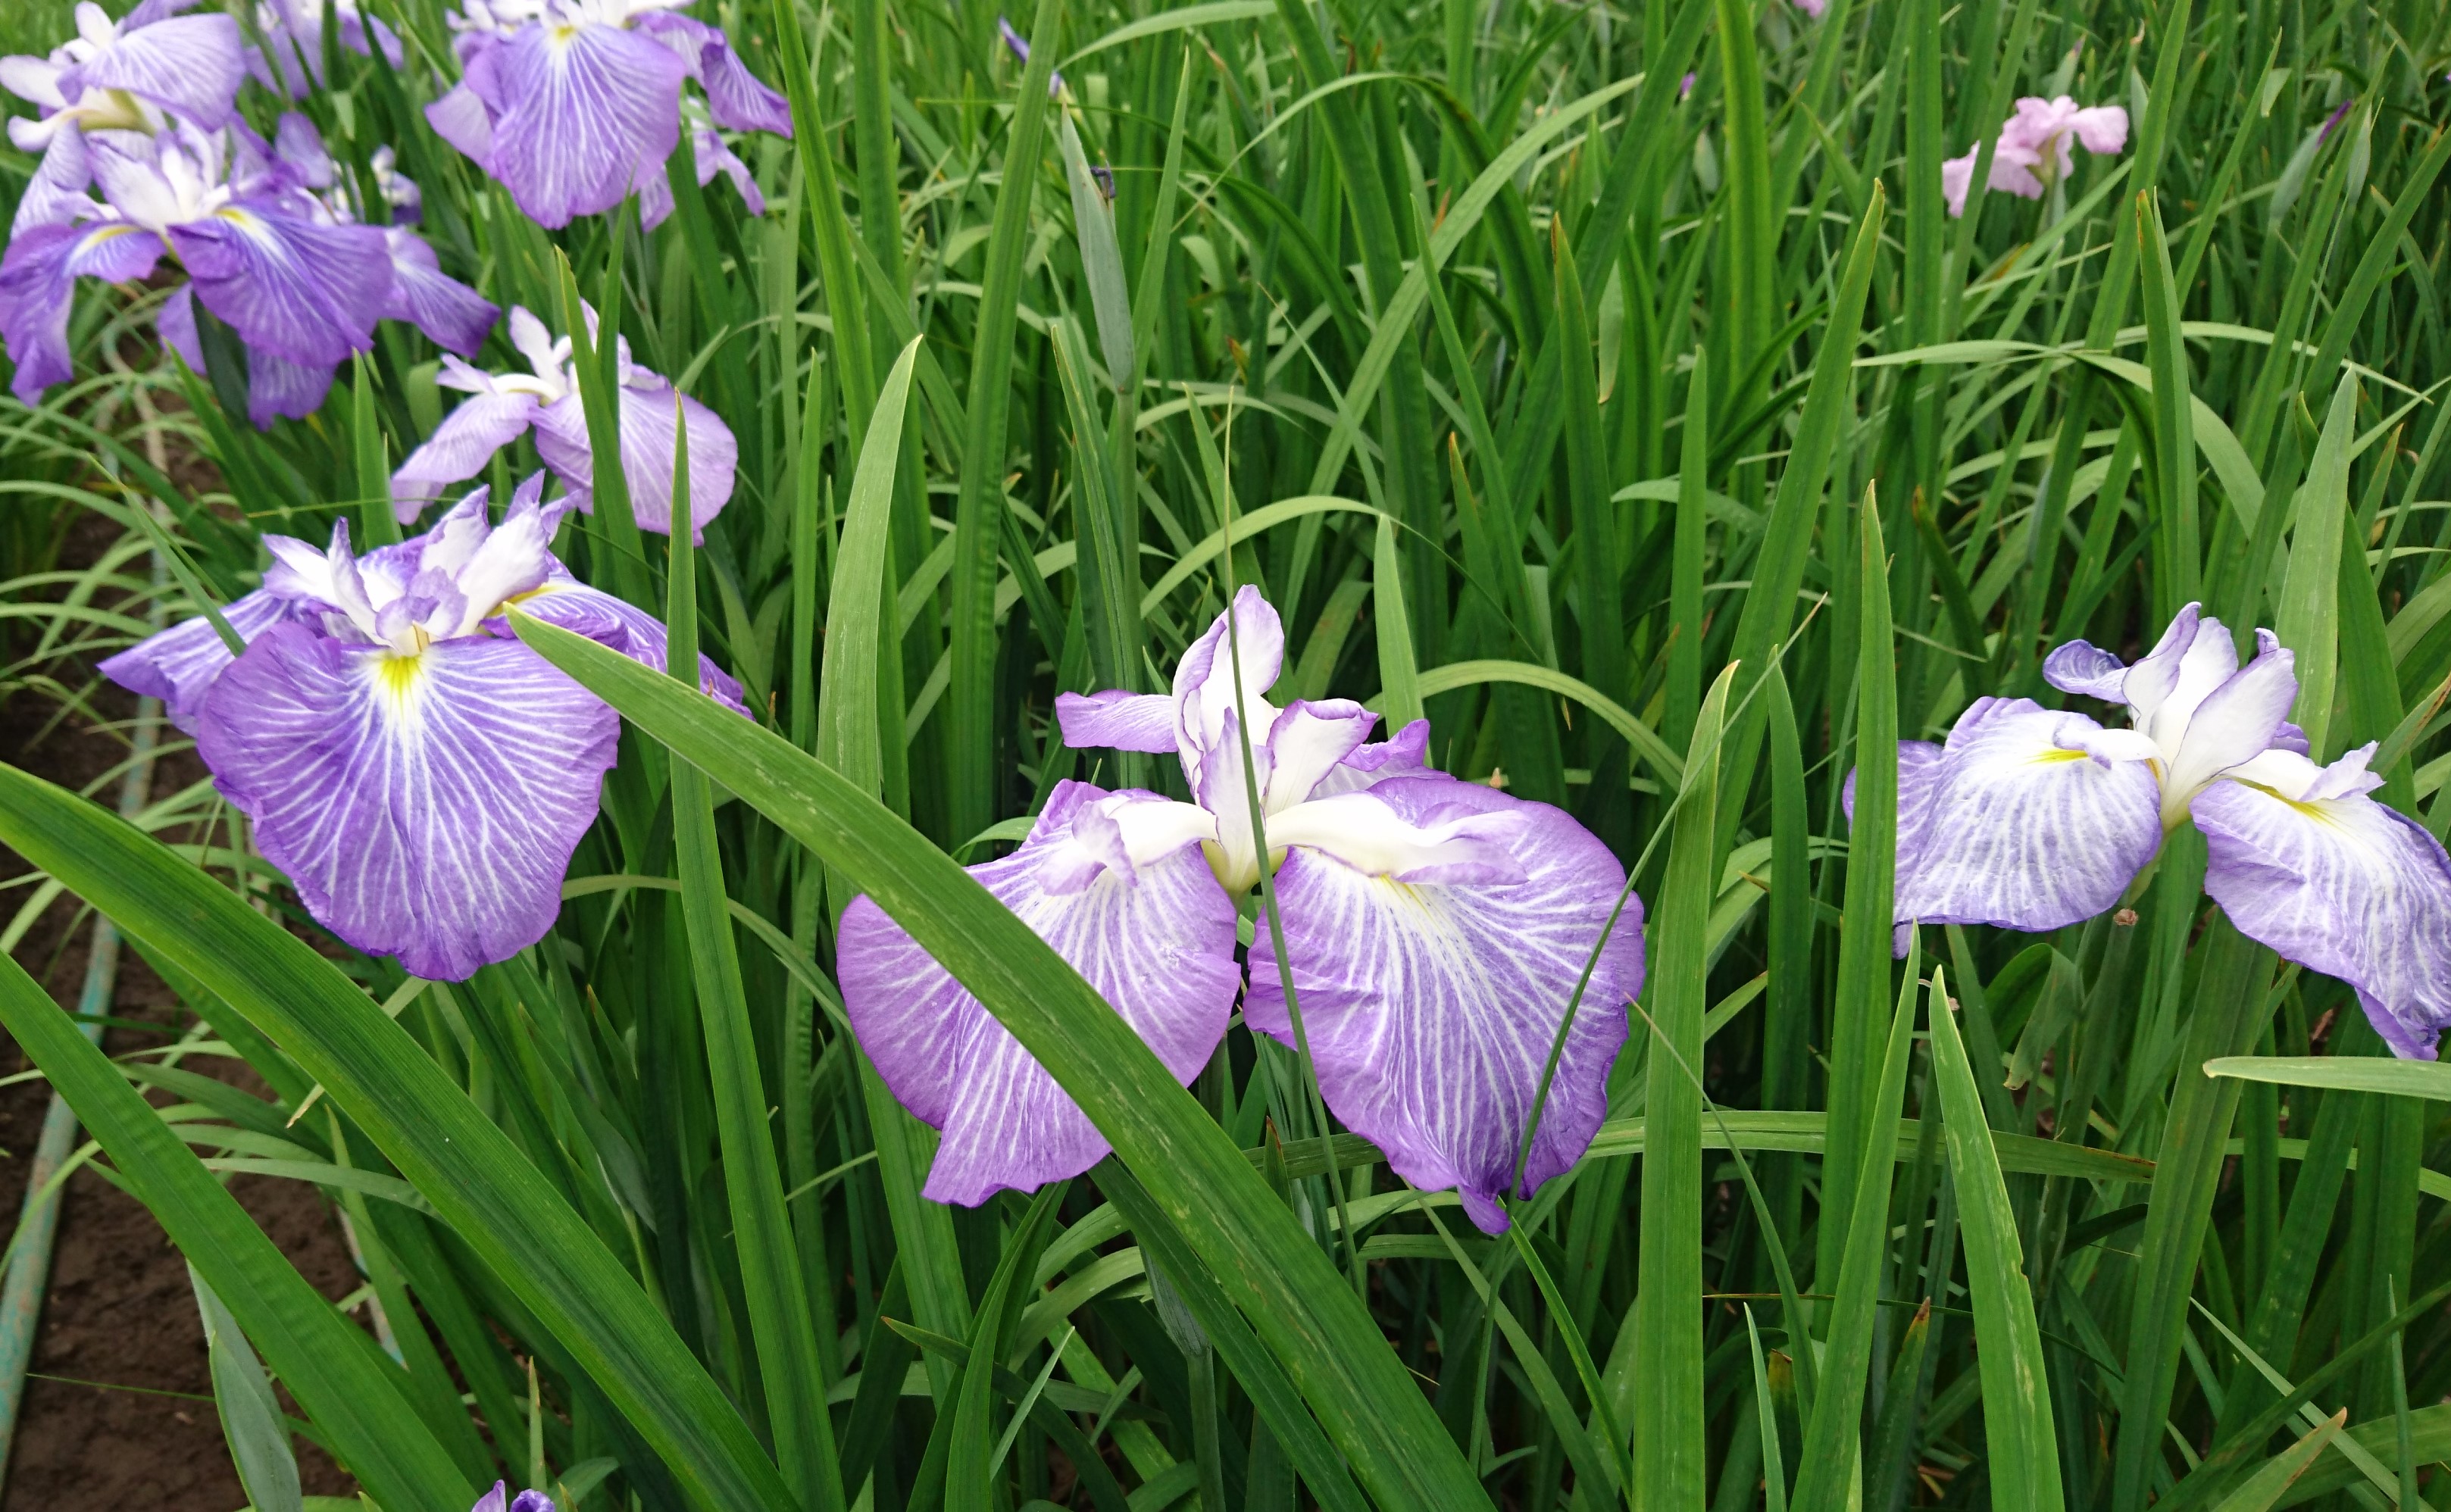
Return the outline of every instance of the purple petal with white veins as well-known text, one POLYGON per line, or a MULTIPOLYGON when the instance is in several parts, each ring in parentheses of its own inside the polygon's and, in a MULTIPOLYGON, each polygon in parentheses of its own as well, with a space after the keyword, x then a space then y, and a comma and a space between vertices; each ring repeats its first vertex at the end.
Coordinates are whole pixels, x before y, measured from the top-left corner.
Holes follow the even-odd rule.
POLYGON ((230 120, 235 95, 245 74, 242 39, 236 21, 225 13, 170 18, 127 30, 87 62, 69 70, 60 80, 61 91, 73 100, 81 89, 120 89, 151 102, 210 131, 230 120))
POLYGON ((1061 693, 1055 700, 1055 711, 1065 745, 1075 747, 1102 747, 1122 751, 1160 754, 1176 751, 1174 698, 1166 695, 1138 695, 1124 690, 1108 690, 1089 695, 1061 693))
MULTIPOLYGON (((590 638, 659 672, 665 669, 668 656, 665 625, 661 619, 615 596, 588 586, 567 573, 557 571, 539 590, 516 602, 520 609, 544 621, 590 638)), ((739 682, 701 654, 701 690, 739 714, 748 714, 739 682)))
POLYGON ((499 315, 499 308, 465 285, 441 272, 437 255, 425 242, 403 226, 393 226, 384 232, 393 270, 393 284, 381 311, 384 318, 408 321, 441 346, 464 358, 475 356, 499 315))
POLYGON ((366 226, 322 226, 283 212, 266 201, 241 201, 194 223, 171 227, 170 241, 194 281, 197 299, 236 330, 248 345, 299 364, 330 366, 372 346, 372 332, 394 276, 381 229, 366 226))
MULTIPOLYGON (((618 390, 621 455, 635 516, 642 530, 670 533, 676 423, 673 405, 675 390, 660 383, 651 388, 625 384, 618 390)), ((689 427, 690 498, 694 534, 700 534, 728 501, 734 487, 737 455, 736 441, 719 418, 696 400, 681 398, 689 427)), ((582 510, 592 511, 593 461, 581 398, 574 393, 537 411, 535 425, 539 456, 563 481, 582 510)))
POLYGON ((494 116, 487 105, 469 84, 462 82, 424 108, 424 113, 429 125, 439 136, 488 171, 494 144, 494 116))
POLYGON ((701 52, 701 76, 710 113, 718 125, 733 130, 760 130, 789 139, 793 133, 789 105, 785 97, 754 76, 719 29, 715 29, 713 39, 701 52))
POLYGON ((2151 651, 2131 668, 2123 684, 2123 700, 2134 708, 2139 725, 2152 714, 2179 684, 2182 661, 2194 644, 2202 620, 2201 605, 2191 602, 2180 610, 2151 651))
POLYGON ((143 277, 151 270, 164 249, 160 237, 137 227, 114 222, 87 226, 43 226, 12 239, 0 258, 0 337, 16 367, 11 389, 27 404, 38 403, 44 388, 73 376, 73 363, 66 337, 76 279, 88 275, 119 283, 143 277))
MULTIPOLYGON (((175 727, 193 735, 206 695, 233 658, 209 619, 200 616, 165 630, 101 662, 98 669, 116 683, 137 694, 160 698, 175 727)), ((243 640, 250 641, 292 615, 291 602, 261 588, 222 606, 223 618, 243 640)))
POLYGON ((333 383, 335 365, 293 363, 265 350, 251 350, 247 355, 249 380, 248 418, 260 429, 268 429, 275 418, 304 419, 320 409, 333 383))
POLYGON ((698 184, 704 187, 718 171, 729 178, 750 214, 762 217, 765 209, 765 201, 750 168, 713 129, 700 129, 693 133, 694 158, 698 184))
POLYGON ((576 26, 537 24, 524 28, 494 54, 504 108, 494 126, 489 171, 508 187, 521 209, 541 226, 558 229, 578 215, 598 213, 618 205, 634 186, 658 170, 678 143, 679 94, 686 69, 670 49, 645 37, 610 25, 588 23, 576 26))
POLYGON ((279 160, 295 169, 304 184, 316 189, 329 188, 337 180, 337 170, 318 129, 308 118, 297 111, 284 111, 278 121, 272 146, 279 160))
POLYGON ((2108 731, 2080 714, 2048 711, 2027 699, 1983 698, 1962 715, 1935 760, 1929 751, 1901 749, 1898 854, 1893 919, 1902 923, 1986 923, 2034 933, 2089 919, 2112 906, 2161 842, 2160 792, 2148 760, 2106 758, 2095 751, 2127 751, 2127 731, 2108 731))
POLYGON ((526 431, 539 404, 535 395, 523 393, 479 393, 463 402, 443 418, 431 437, 409 455, 392 478, 395 511, 403 524, 414 518, 447 484, 477 476, 499 450, 526 431))
POLYGON ((2216 781, 2193 799, 2192 814, 2208 845, 2205 887, 2240 931, 2287 959, 2351 984, 2377 1031, 2403 1058, 2434 1059, 2442 1029, 2451 1023, 2451 856, 2420 824, 2363 795, 2299 801, 2243 781, 2216 781))
MULTIPOLYGON (((1383 782, 1372 793, 1414 822, 1451 808, 1522 815, 1524 822, 1511 848, 1524 879, 1502 885, 1408 884, 1371 875, 1310 850, 1291 850, 1274 880, 1293 982, 1322 1090, 1337 1119, 1384 1150, 1394 1170, 1422 1189, 1456 1188, 1476 1225, 1496 1233, 1508 1222, 1497 1200, 1509 1185, 1539 1081, 1570 1000, 1623 888, 1624 874, 1605 846, 1561 811, 1447 777, 1383 782)), ((1588 1146, 1605 1111, 1608 1069, 1626 1037, 1626 1008, 1643 983, 1642 908, 1630 895, 1595 964, 1560 1056, 1525 1173, 1526 1193, 1570 1167, 1588 1146)), ((1245 1023, 1290 1047, 1294 1039, 1271 937, 1264 928, 1251 949, 1245 1023)))
POLYGON ((618 721, 612 709, 520 643, 478 637, 438 641, 414 658, 347 645, 291 623, 265 632, 221 677, 205 706, 198 744, 221 792, 252 819, 263 853, 287 875, 312 915, 346 942, 370 953, 394 955, 416 976, 455 981, 538 942, 554 927, 570 854, 597 815, 600 776, 615 761, 618 721))
MULTIPOLYGON (((931 1200, 975 1206, 1000 1189, 1028 1189, 1086 1171, 1111 1148, 1075 1103, 983 1006, 864 894, 844 912, 836 959, 846 1010, 861 1045, 899 1102, 944 1135, 922 1194, 931 1200)), ((1074 819, 1103 790, 1070 781, 1059 784, 1023 846, 1010 856, 968 870, 1088 980, 1180 1081, 1187 1084, 1206 1064, 1226 1031, 1241 975, 1235 960, 1236 911, 1193 844, 1186 841, 1131 874, 1090 853, 1073 836, 1074 819)))
MULTIPOLYGON (((42 164, 28 182, 11 223, 11 237, 40 226, 70 224, 90 217, 98 207, 86 190, 91 180, 91 170, 83 132, 72 125, 56 131, 42 148, 42 164)), ((12 118, 12 127, 22 118, 12 118)))

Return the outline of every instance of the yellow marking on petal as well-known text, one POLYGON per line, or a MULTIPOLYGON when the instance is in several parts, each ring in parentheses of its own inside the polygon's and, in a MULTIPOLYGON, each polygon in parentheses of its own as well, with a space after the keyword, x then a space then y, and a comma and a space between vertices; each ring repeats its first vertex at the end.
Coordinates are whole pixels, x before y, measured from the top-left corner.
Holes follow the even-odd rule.
POLYGON ((424 670, 422 656, 383 653, 374 657, 371 661, 373 678, 384 704, 384 712, 395 718, 406 717, 412 712, 412 704, 422 685, 424 670))
POLYGON ((2029 759, 2033 764, 2064 763, 2089 759, 2089 753, 2080 750, 2055 748, 2036 755, 2029 759))

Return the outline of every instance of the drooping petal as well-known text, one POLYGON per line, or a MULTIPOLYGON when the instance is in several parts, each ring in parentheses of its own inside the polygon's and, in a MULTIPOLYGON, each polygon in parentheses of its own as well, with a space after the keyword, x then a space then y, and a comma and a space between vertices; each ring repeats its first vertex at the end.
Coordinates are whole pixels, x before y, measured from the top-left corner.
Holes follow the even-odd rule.
MULTIPOLYGON (((985 1008, 871 900, 862 895, 844 912, 836 958, 846 1009, 861 1045, 898 1101, 944 1135, 923 1191, 931 1200, 974 1206, 1002 1189, 1028 1189, 1088 1170, 1110 1147, 1073 1101, 985 1008)), ((1111 864, 1074 837, 1074 820, 1088 806, 1112 801, 1100 789, 1069 782, 1059 784, 1026 842, 1010 856, 971 868, 971 873, 1090 981, 1179 1080, 1187 1083, 1206 1065, 1225 1033, 1239 983, 1234 907, 1188 840, 1135 870, 1111 864)), ((1163 803, 1155 795, 1119 795, 1163 803)))
POLYGON ((555 22, 525 27, 493 54, 504 108, 493 125, 489 171, 509 189, 521 209, 544 227, 560 228, 577 215, 599 213, 619 204, 635 184, 658 171, 678 142, 678 96, 686 69, 668 48, 611 24, 555 22))
POLYGON ((766 209, 764 197, 750 168, 714 130, 701 128, 693 134, 694 157, 697 179, 701 187, 708 185, 718 171, 732 182, 749 214, 761 217, 766 209))
POLYGON ((195 317, 192 286, 184 283, 167 296, 157 311, 155 322, 156 332, 166 348, 177 354, 190 371, 202 375, 206 365, 195 317))
POLYGON ((2149 765, 2109 731, 2078 714, 2048 711, 2027 699, 1983 698, 1962 715, 1938 756, 1901 750, 1898 859, 1893 917, 1898 922, 1987 923, 2030 932, 2056 929, 2109 909, 2161 844, 2160 793, 2149 765))
POLYGON ((242 38, 235 19, 224 13, 168 18, 125 31, 88 61, 61 76, 61 90, 72 99, 83 89, 119 89, 148 101, 211 131, 230 120, 234 99, 245 73, 242 38))
POLYGON ((404 226, 393 226, 384 232, 394 280, 382 308, 382 317, 412 323, 441 346, 464 358, 475 356, 499 315, 499 308, 465 285, 441 273, 436 253, 422 239, 404 226))
POLYGON ((1944 160, 1942 167, 1942 187, 1951 218, 1963 218, 1979 148, 1974 148, 1960 157, 1944 160))
POLYGON ((266 201, 241 201, 198 221, 170 227, 170 242, 193 278, 197 299, 234 328, 249 346, 303 365, 330 367, 372 346, 372 332, 393 278, 382 229, 363 226, 319 225, 288 214, 266 201))
POLYGON ((321 408, 333 382, 336 367, 329 363, 309 364, 290 363, 266 350, 255 350, 248 352, 248 418, 260 429, 268 429, 275 418, 304 419, 321 408))
POLYGON ((2129 128, 2128 112, 2123 108, 2115 105, 2078 108, 2069 118, 2069 128, 2075 137, 2089 152, 2099 155, 2116 154, 2125 149, 2129 128))
POLYGON ((794 133, 789 106, 785 97, 756 78, 742 62, 723 32, 712 28, 714 35, 701 50, 701 76, 710 113, 717 124, 732 130, 758 130, 788 138, 794 133))
MULTIPOLYGON (((208 619, 199 616, 161 632, 100 662, 98 670, 124 688, 161 699, 174 726, 192 735, 206 696, 233 657, 208 619)), ((290 601, 260 588, 221 607, 225 619, 243 640, 250 641, 291 615, 290 601)))
MULTIPOLYGON (((1605 846, 1562 812, 1477 785, 1435 776, 1386 781, 1369 795, 1415 824, 1459 809, 1521 816, 1510 850, 1523 879, 1507 884, 1441 885, 1373 876, 1314 850, 1293 849, 1275 876, 1287 959, 1306 1038, 1327 1106, 1345 1126, 1380 1146, 1398 1173, 1422 1189, 1457 1188, 1475 1224, 1494 1233, 1508 1221, 1497 1201, 1509 1186, 1545 1064, 1587 963, 1593 967, 1558 1064, 1524 1175, 1526 1192, 1565 1169, 1585 1150, 1605 1111, 1607 1069, 1626 1037, 1626 1009, 1643 979, 1642 908, 1631 895, 1601 945, 1625 875, 1605 846)), ((1251 951, 1245 1022, 1289 1047, 1296 1043, 1270 933, 1262 929, 1251 951)))
POLYGON ((559 916, 560 885, 573 850, 597 815, 599 779, 615 759, 618 718, 609 707, 519 642, 479 638, 436 642, 415 658, 352 646, 291 623, 268 630, 222 676, 205 705, 198 746, 222 793, 252 819, 262 852, 287 875, 313 916, 358 950, 395 956, 414 975, 457 981, 541 939, 559 916))
POLYGON ((26 404, 38 403, 44 388, 73 377, 74 367, 66 334, 76 279, 88 274, 121 283, 148 273, 164 250, 160 237, 125 223, 111 222, 87 226, 63 225, 37 227, 12 239, 0 259, 0 337, 16 367, 11 389, 26 404))
MULTIPOLYGON (((2192 795, 2220 774, 2268 750, 2298 692, 2293 653, 2282 647, 2270 631, 2258 629, 2258 657, 2246 667, 2232 674, 2191 710, 2175 754, 2163 776, 2165 825, 2184 817, 2192 795)), ((2214 638, 2227 648, 2228 634, 2222 630, 2214 638)), ((2180 700, 2175 694, 2165 714, 2180 700)))
MULTIPOLYGON (((539 619, 593 639, 661 672, 668 662, 666 629, 661 619, 615 596, 585 584, 564 572, 556 571, 537 591, 516 600, 520 608, 539 619)), ((702 654, 700 659, 701 690, 738 713, 747 714, 739 682, 702 654)))
POLYGON ((539 405, 535 395, 522 393, 477 393, 446 415, 429 439, 411 453, 393 476, 394 511, 403 524, 413 520, 444 485, 477 476, 500 448, 526 431, 539 405))
POLYGON ((2269 753, 2257 758, 2258 776, 2288 783, 2281 765, 2300 767, 2298 792, 2235 780, 2218 780, 2194 797, 2192 814, 2207 843, 2206 889, 2241 932, 2294 962, 2350 983, 2377 1031, 2402 1057, 2433 1059, 2442 1029, 2451 1025, 2451 857, 2422 826, 2363 794, 2363 764, 2371 746, 2324 770, 2290 753, 2269 753))
POLYGON ((1058 694, 1055 710, 1065 745, 1076 747, 1102 747, 1124 751, 1157 754, 1176 751, 1174 698, 1164 695, 1140 695, 1122 690, 1109 690, 1090 695, 1058 694))
MULTIPOLYGON (((634 513, 641 529, 669 534, 674 485, 673 453, 677 436, 674 408, 676 391, 665 383, 647 388, 626 383, 618 389, 621 453, 634 513)), ((683 395, 679 402, 688 422, 691 517, 695 534, 700 534, 728 501, 734 487, 737 457, 737 442, 720 418, 697 402, 683 395)), ((538 411, 535 423, 539 457, 562 479, 581 509, 592 511, 593 461, 580 395, 573 394, 538 411)))

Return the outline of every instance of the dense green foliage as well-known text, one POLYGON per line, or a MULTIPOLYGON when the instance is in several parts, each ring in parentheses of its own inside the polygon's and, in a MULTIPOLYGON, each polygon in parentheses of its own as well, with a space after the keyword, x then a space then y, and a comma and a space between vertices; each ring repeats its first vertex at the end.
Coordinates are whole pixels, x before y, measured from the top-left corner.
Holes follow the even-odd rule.
MULTIPOLYGON (((350 57, 307 108, 343 158, 396 145, 448 271, 559 322, 580 293, 740 439, 740 487, 697 550, 574 520, 558 547, 585 579, 666 613, 744 682, 758 731, 577 638, 520 630, 632 720, 547 945, 448 988, 326 945, 207 785, 156 796, 130 830, 16 772, 0 773, 0 838, 47 874, 9 935, 65 889, 109 915, 194 1011, 186 1039, 91 1051, 11 968, 0 1009, 323 1438, 387 1512, 459 1506, 502 1473, 590 1508, 1459 1506, 2210 1508, 2408 1499, 2451 1449, 2451 1199, 2430 1069, 2333 1064, 2384 1053, 2349 990, 2245 941, 2202 897, 2203 840, 2178 830, 2132 908, 2045 937, 1951 926, 1891 958, 1892 738, 1936 738, 1980 695, 2042 697, 2042 654, 2074 637, 2134 654, 2190 599, 2291 644, 2318 757, 2381 739, 2385 802, 2450 827, 2451 513, 2448 11, 2434 0, 1834 0, 1817 20, 1781 1, 1035 4, 1029 81, 981 2, 700 0, 794 104, 798 140, 748 139, 769 213, 674 174, 679 211, 649 236, 597 216, 548 235, 422 124, 450 39, 440 0, 383 0, 410 62, 350 57), (1172 762, 1072 752, 1050 725, 1058 690, 1152 690, 1236 583, 1259 583, 1285 616, 1290 694, 1428 714, 1438 766, 1573 810, 1637 872, 1653 970, 1592 1151, 1488 1240, 1319 1122, 1299 1059, 1242 1031, 1186 1093, 1056 958, 953 869, 1011 841, 1062 777, 1180 790, 1172 762), (1121 1154, 1074 1183, 955 1210, 918 1197, 934 1137, 895 1104, 853 1044, 830 973, 832 920, 862 890, 895 909, 1088 1109, 1121 1154), (385 1321, 380 1355, 264 1243, 198 1161, 322 1183, 347 1216, 385 1321), (2127 108, 2130 136, 2032 201, 1991 192, 1951 218, 1941 171, 2029 93, 2127 108), (176 1067, 207 1054, 251 1061, 268 1102, 176 1067), (2232 1056, 2318 1057, 2253 1081, 2200 1070, 2232 1056), (1839 795, 1863 754, 1853 846, 1839 795)), ((81 302, 78 382, 0 413, 7 672, 15 717, 94 707, 93 660, 262 571, 258 532, 387 534, 386 476, 441 413, 432 348, 397 324, 316 416, 259 434, 152 347, 143 287, 81 302), (50 571, 60 533, 90 512, 119 540, 88 567, 50 571)), ((0 19, 10 48, 47 49, 64 23, 32 5, 0 19)))

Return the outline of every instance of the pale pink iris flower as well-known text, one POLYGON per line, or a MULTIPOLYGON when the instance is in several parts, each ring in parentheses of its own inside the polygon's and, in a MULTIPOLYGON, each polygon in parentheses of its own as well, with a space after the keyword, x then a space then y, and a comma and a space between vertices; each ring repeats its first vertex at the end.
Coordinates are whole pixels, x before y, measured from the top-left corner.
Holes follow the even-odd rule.
MULTIPOLYGON (((2049 183, 2061 181, 2075 166, 2071 139, 2095 155, 2114 155, 2125 149, 2130 122, 2126 108, 2116 106, 2079 108, 2069 96, 2054 98, 2026 97, 2018 99, 2013 116, 2001 128, 1987 186, 2029 199, 2041 199, 2049 183)), ((1980 146, 1942 164, 1943 187, 1951 216, 1963 217, 1980 146)))

